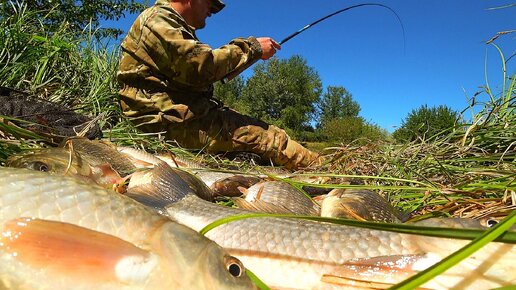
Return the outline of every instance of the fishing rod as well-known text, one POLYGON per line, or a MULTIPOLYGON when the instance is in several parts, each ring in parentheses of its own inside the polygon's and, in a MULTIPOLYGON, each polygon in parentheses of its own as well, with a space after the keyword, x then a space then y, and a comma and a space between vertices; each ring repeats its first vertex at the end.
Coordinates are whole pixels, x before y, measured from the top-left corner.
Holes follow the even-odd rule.
MULTIPOLYGON (((401 19, 397 13, 391 8, 385 5, 377 3, 362 3, 364 4, 359 4, 347 7, 327 15, 307 25, 295 32, 286 37, 278 43, 281 45, 313 26, 329 18, 346 11, 356 8, 366 6, 377 6, 385 8, 392 12, 396 17, 401 27, 403 35, 404 44, 405 46, 405 30, 401 19)), ((230 72, 227 76, 223 78, 222 83, 226 83, 254 64, 257 60, 250 62, 245 65, 240 69, 236 71, 230 72)))
POLYGON ((385 5, 376 3, 362 3, 364 4, 359 4, 347 7, 339 10, 323 17, 305 26, 299 30, 293 33, 282 40, 278 43, 281 45, 285 43, 299 34, 313 26, 329 18, 346 11, 349 10, 360 7, 365 6, 377 6, 385 8, 389 10, 395 15, 401 26, 404 36, 404 29, 403 24, 398 14, 391 8, 385 5))

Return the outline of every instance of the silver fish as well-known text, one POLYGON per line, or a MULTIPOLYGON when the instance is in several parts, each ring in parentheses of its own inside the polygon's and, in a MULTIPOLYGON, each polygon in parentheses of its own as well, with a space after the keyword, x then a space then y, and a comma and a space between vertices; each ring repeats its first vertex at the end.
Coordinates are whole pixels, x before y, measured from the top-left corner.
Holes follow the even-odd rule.
POLYGON ((210 202, 214 200, 214 193, 206 184, 196 176, 184 170, 178 168, 174 168, 163 162, 161 162, 155 167, 160 168, 162 167, 175 173, 170 175, 171 179, 167 182, 170 185, 168 194, 166 199, 162 199, 160 196, 152 197, 139 194, 149 192, 152 196, 153 188, 152 182, 154 173, 157 169, 153 168, 137 172, 131 176, 129 186, 125 194, 149 206, 156 208, 162 207, 162 202, 167 199, 176 195, 175 191, 184 192, 192 192, 197 196, 204 200, 210 201, 210 202), (140 198, 144 198, 145 200, 140 200, 140 198))
POLYGON ((22 169, 0 167, 0 226, 2 232, 0 236, 0 286, 7 289, 257 289, 245 274, 242 263, 213 242, 186 227, 168 219, 129 198, 71 178, 22 169))
POLYGON ((239 198, 234 199, 235 203, 241 208, 256 211, 270 213, 280 213, 306 215, 319 215, 320 208, 315 202, 301 191, 290 184, 282 181, 265 181, 256 184, 243 191, 245 199, 239 198))
POLYGON ((107 163, 111 165, 113 169, 123 177, 127 176, 136 170, 136 168, 125 156, 118 152, 115 145, 107 141, 92 140, 82 137, 75 137, 66 139, 60 147, 77 152, 89 160, 94 164, 103 164, 107 163))
POLYGON ((24 168, 38 171, 47 172, 60 175, 65 175, 93 182, 104 187, 111 187, 115 184, 120 181, 121 177, 113 168, 111 164, 97 160, 93 160, 88 156, 71 149, 61 148, 45 148, 10 156, 6 162, 8 167, 24 168))
POLYGON ((197 169, 192 171, 195 175, 203 181, 212 191, 215 197, 220 196, 233 197, 243 195, 239 188, 247 188, 263 180, 261 178, 255 175, 240 173, 235 173, 219 171, 208 169, 197 169))
POLYGON ((338 188, 331 191, 326 195, 317 197, 317 199, 322 199, 321 206, 321 216, 326 217, 340 217, 360 220, 377 221, 393 223, 400 223, 402 220, 401 214, 384 198, 377 193, 372 191, 360 189, 344 189, 338 188))

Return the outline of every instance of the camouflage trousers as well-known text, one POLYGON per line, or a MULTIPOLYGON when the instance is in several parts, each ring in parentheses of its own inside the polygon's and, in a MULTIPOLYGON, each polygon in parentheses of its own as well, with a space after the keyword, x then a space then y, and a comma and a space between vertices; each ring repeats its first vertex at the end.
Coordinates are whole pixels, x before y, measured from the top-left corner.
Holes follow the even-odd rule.
POLYGON ((205 151, 215 153, 233 151, 253 152, 263 157, 271 160, 275 165, 283 165, 288 168, 292 169, 309 166, 318 156, 295 141, 290 139, 284 130, 257 119, 242 114, 226 107, 220 108, 212 108, 206 116, 197 119, 189 120, 183 123, 175 123, 168 126, 166 135, 167 139, 175 140, 182 146, 186 148, 204 149, 205 151))
MULTIPOLYGON (((318 158, 318 154, 307 149, 295 141, 290 139, 284 130, 257 119, 245 115, 226 107, 212 107, 205 116, 179 122, 169 123, 166 128, 160 127, 166 130, 166 139, 175 140, 180 146, 190 149, 202 149, 208 152, 215 153, 235 151, 252 152, 270 160, 277 165, 283 165, 287 168, 292 169, 308 166, 318 158)), ((157 131, 147 127, 154 125, 161 126, 158 123, 144 125, 143 131, 157 131)))

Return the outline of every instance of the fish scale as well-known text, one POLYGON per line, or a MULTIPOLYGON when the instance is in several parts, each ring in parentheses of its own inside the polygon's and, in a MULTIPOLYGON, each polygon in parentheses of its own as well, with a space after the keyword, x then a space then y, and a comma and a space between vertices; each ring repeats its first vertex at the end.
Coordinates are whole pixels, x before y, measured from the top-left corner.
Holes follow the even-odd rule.
POLYGON ((252 185, 245 192, 245 199, 235 199, 235 203, 242 208, 254 211, 273 213, 289 213, 303 215, 311 215, 318 216, 320 211, 320 207, 301 191, 289 183, 281 181, 266 181, 252 185))
MULTIPOLYGON (((417 252, 417 246, 411 243, 402 242, 409 236, 383 231, 364 230, 351 227, 301 220, 273 218, 250 218, 222 225, 208 232, 206 236, 215 241, 225 248, 232 249, 250 249, 254 251, 269 252, 311 260, 326 261, 333 263, 343 263, 352 258, 365 258, 379 256, 406 254, 412 254, 417 252), (367 246, 362 248, 357 246, 357 241, 367 241, 367 246)), ((248 214, 248 211, 222 207, 215 204, 201 202, 194 196, 189 196, 167 208, 170 217, 196 230, 200 230, 208 224, 221 218, 233 215, 248 214)))

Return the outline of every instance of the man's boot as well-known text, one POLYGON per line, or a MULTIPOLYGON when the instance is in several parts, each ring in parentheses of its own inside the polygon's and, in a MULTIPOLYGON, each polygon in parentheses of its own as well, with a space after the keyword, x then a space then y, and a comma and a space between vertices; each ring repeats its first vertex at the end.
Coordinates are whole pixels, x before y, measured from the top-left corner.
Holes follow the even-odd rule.
POLYGON ((287 143, 286 148, 278 152, 277 158, 272 160, 276 164, 283 165, 289 169, 297 169, 303 167, 314 166, 321 165, 323 157, 316 153, 311 151, 301 145, 295 141, 289 139, 287 143))

